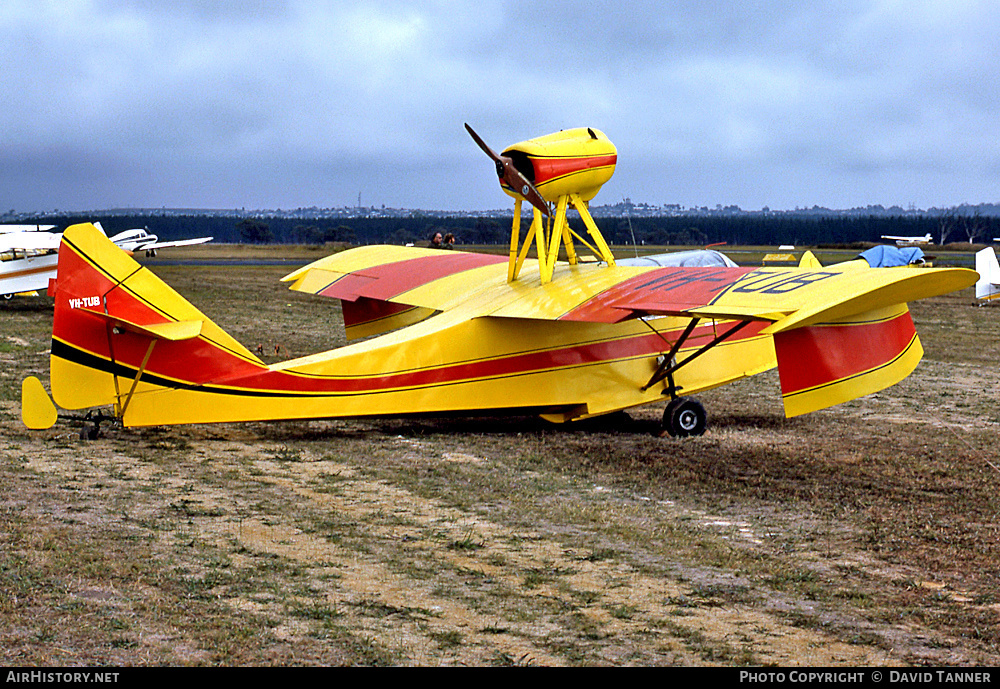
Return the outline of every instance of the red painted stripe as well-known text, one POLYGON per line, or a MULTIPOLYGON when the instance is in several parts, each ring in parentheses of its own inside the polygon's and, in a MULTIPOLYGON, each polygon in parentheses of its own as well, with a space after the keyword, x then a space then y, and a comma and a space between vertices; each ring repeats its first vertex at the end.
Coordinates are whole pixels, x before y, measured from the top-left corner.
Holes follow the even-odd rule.
POLYGON ((617 154, 609 154, 611 155, 571 157, 567 158, 531 157, 535 173, 534 185, 539 186, 559 177, 595 168, 615 165, 617 160, 617 154))
MULTIPOLYGON (((383 392, 390 389, 445 384, 484 378, 514 376, 560 368, 590 365, 621 359, 658 355, 669 347, 660 336, 650 333, 611 341, 583 344, 550 350, 517 354, 486 360, 469 361, 422 370, 395 372, 366 377, 310 378, 290 376, 282 372, 264 373, 239 380, 231 379, 223 382, 228 386, 269 391, 286 390, 301 393, 317 393, 350 394, 383 392)), ((715 333, 711 325, 696 329, 683 351, 690 351, 705 344, 715 333)), ((753 323, 727 342, 732 342, 755 336, 768 323, 753 323)))
POLYGON ((910 314, 907 312, 888 321, 854 325, 818 326, 801 328, 776 334, 774 338, 783 396, 854 376, 890 362, 907 349, 916 333, 910 314))
POLYGON ((508 262, 508 257, 462 252, 443 251, 438 255, 426 256, 375 266, 346 275, 319 292, 324 296, 353 300, 360 296, 382 300, 388 300, 401 294, 444 277, 484 266, 508 262))

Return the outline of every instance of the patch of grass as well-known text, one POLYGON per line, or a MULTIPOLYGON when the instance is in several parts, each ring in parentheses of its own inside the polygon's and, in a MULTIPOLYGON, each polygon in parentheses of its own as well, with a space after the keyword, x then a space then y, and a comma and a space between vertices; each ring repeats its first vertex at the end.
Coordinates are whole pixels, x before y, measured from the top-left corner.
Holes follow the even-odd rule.
POLYGON ((451 550, 466 552, 474 552, 482 549, 486 547, 484 542, 478 538, 471 531, 461 539, 449 542, 446 547, 451 550))
POLYGON ((530 654, 526 654, 516 657, 506 652, 498 652, 493 657, 491 664, 498 667, 530 667, 536 664, 535 659, 530 654))
POLYGON ((329 624, 336 620, 340 620, 344 617, 344 613, 334 607, 314 601, 306 601, 299 603, 295 603, 290 606, 290 614, 296 617, 309 620, 319 621, 325 624, 329 624))
MULTIPOLYGON (((81 444, 71 423, 61 420, 51 432, 27 432, 17 417, 20 379, 43 373, 52 311, 0 312, 0 330, 18 333, 30 346, 6 352, 0 386, 0 658, 9 665, 102 664, 408 664, 407 640, 426 635, 420 662, 511 665, 572 664, 766 663, 777 639, 805 638, 812 658, 831 664, 864 663, 872 651, 889 663, 990 664, 1000 663, 992 606, 1000 589, 997 471, 995 399, 982 391, 1000 387, 995 361, 996 313, 948 296, 917 303, 911 308, 926 354, 915 375, 877 395, 795 419, 784 419, 775 371, 703 394, 712 419, 708 434, 682 443, 653 436, 662 406, 633 410, 631 422, 552 425, 531 417, 372 419, 129 429, 110 428, 101 441, 81 444), (725 638, 712 626, 752 610, 756 624, 725 638), (856 658, 822 653, 828 639, 857 645, 856 658), (265 526, 262 543, 240 532, 239 521, 265 526), (496 648, 485 651, 467 629, 489 635, 496 648), (921 632, 899 628, 901 615, 921 632), (816 612, 777 615, 776 608, 816 612), (630 602, 642 590, 642 611, 630 602)), ((343 343, 337 302, 288 291, 278 280, 288 268, 153 266, 237 339, 297 357, 343 343)))
POLYGON ((284 445, 273 450, 271 454, 272 459, 279 462, 287 462, 291 463, 304 461, 301 448, 284 445))
POLYGON ((634 605, 624 604, 614 604, 612 605, 606 605, 605 608, 613 618, 623 620, 628 620, 632 619, 638 610, 638 607, 634 605))
POLYGON ((427 634, 437 643, 440 648, 446 649, 461 646, 463 642, 463 637, 461 633, 455 630, 447 630, 445 631, 432 631, 427 634))
POLYGON ((699 630, 664 620, 661 624, 662 628, 669 630, 671 634, 684 642, 688 649, 705 661, 728 665, 741 666, 760 665, 753 652, 746 644, 736 648, 727 642, 710 638, 699 630))

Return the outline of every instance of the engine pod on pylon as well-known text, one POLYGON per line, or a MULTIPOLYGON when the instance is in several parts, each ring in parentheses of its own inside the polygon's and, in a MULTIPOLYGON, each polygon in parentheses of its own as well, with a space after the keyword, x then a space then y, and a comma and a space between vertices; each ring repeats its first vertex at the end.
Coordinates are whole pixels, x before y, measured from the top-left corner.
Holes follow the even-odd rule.
MULTIPOLYGON (((602 131, 591 128, 577 128, 562 131, 515 144, 504 150, 501 155, 510 157, 516 167, 536 188, 546 201, 555 202, 559 197, 575 193, 585 201, 592 199, 613 174, 617 160, 617 149, 602 131)), ((515 198, 519 198, 520 194, 501 181, 502 191, 515 198)))

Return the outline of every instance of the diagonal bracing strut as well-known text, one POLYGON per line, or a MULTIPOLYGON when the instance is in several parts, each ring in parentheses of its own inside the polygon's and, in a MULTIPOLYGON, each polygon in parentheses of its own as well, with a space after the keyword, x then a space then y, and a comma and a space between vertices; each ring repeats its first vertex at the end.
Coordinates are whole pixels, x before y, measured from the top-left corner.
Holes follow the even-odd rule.
POLYGON ((698 317, 693 317, 681 335, 667 354, 663 358, 657 369, 646 384, 639 389, 644 392, 654 385, 667 378, 669 379, 669 384, 664 393, 675 397, 676 387, 673 382, 672 375, 678 370, 749 325, 751 321, 741 321, 720 335, 716 336, 713 340, 680 362, 676 362, 676 354, 694 330, 700 320, 698 317))

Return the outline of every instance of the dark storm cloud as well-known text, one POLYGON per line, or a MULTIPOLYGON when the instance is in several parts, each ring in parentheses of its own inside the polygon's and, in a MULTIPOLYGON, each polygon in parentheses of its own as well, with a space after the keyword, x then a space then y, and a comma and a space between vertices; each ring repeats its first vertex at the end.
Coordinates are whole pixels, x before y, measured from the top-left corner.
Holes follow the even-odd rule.
POLYGON ((988 2, 833 2, 818 8, 791 2, 646 2, 587 7, 569 2, 400 3, 396 2, 140 2, 81 0, 42 3, 10 0, 0 8, 4 146, 0 209, 99 208, 111 205, 241 207, 353 206, 360 191, 365 204, 453 208, 506 207, 487 160, 463 132, 466 120, 496 147, 565 127, 588 125, 603 129, 619 147, 619 169, 596 202, 632 199, 686 205, 741 204, 744 208, 884 204, 950 205, 966 201, 994 201, 995 175, 1000 163, 996 132, 998 14, 988 2))

